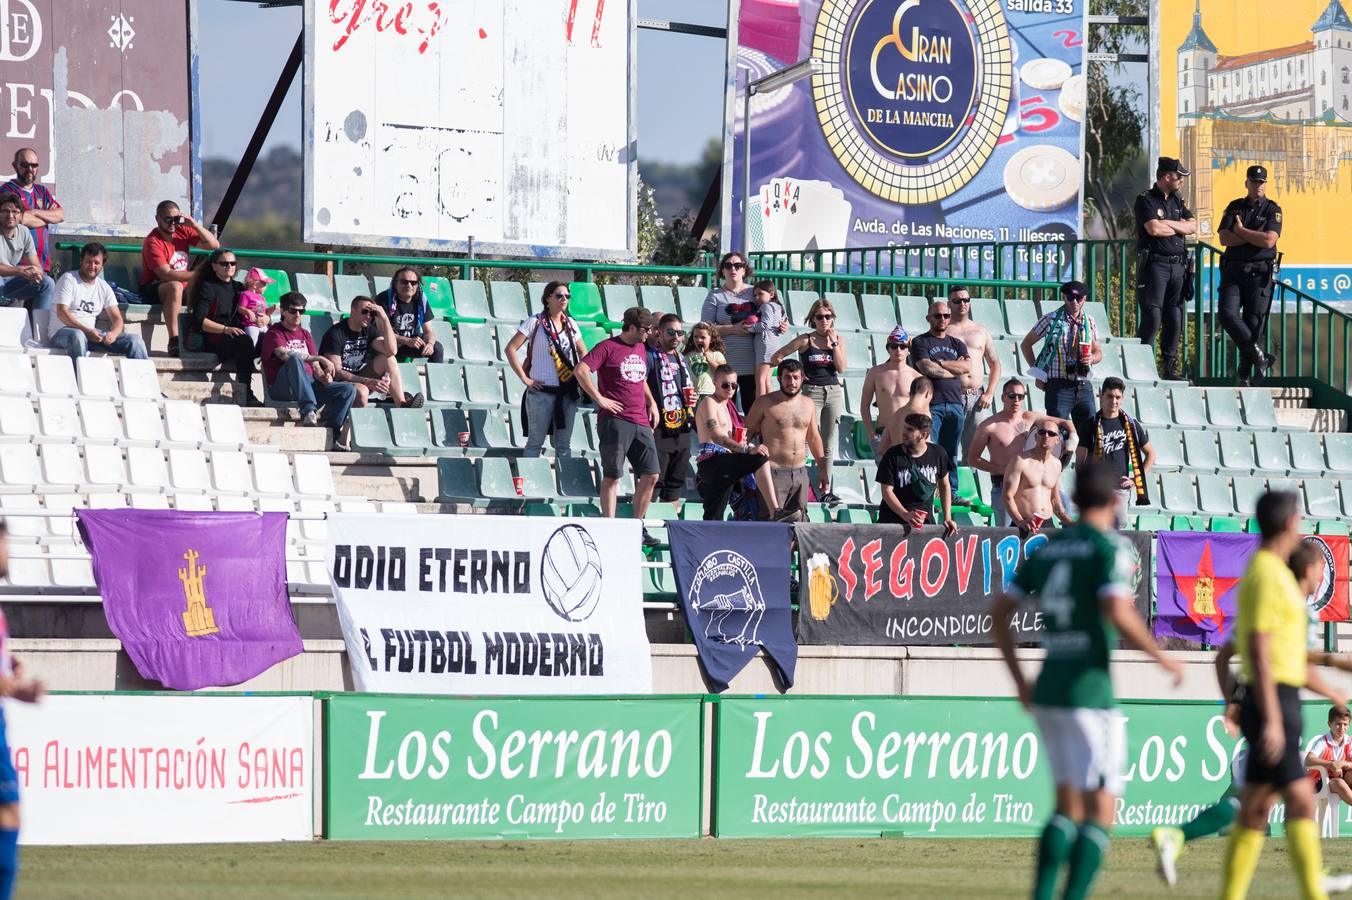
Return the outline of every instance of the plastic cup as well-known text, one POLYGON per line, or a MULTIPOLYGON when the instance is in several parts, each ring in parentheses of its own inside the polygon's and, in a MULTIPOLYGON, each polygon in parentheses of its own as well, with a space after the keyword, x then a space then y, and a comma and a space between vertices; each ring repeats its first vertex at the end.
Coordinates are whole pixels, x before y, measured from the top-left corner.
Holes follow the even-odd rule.
POLYGON ((694 387, 690 385, 686 385, 683 390, 684 402, 687 407, 692 406, 696 403, 696 392, 694 387))
POLYGON ((915 526, 920 527, 924 525, 927 519, 928 512, 924 510, 917 510, 912 512, 914 512, 915 520, 915 526))
POLYGON ((733 438, 736 443, 741 444, 745 443, 746 435, 746 431, 745 427, 740 427, 740 426, 733 429, 733 438))
POLYGON ((1090 363, 1092 356, 1092 343, 1088 342, 1081 342, 1079 346, 1080 358, 1081 362, 1086 364, 1090 363))
POLYGON ((459 444, 462 449, 470 447, 470 432, 466 431, 460 431, 458 435, 459 444))
POLYGON ((512 479, 517 496, 524 496, 524 478, 521 476, 516 476, 512 479))
POLYGON ((1035 533, 1040 531, 1040 529, 1044 521, 1043 517, 1038 515, 1030 516, 1029 523, 1030 531, 1035 533))

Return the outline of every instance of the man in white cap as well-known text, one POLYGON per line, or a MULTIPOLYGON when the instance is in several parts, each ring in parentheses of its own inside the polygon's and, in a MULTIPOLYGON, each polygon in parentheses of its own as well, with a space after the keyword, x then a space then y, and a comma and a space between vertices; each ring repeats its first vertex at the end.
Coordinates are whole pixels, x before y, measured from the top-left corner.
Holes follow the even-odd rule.
POLYGON ((919 374, 908 364, 907 357, 910 338, 905 328, 899 325, 886 337, 887 360, 869 369, 864 380, 860 402, 860 417, 871 443, 875 460, 880 458, 886 447, 880 447, 882 433, 895 414, 907 401, 912 383, 919 374), (876 419, 872 411, 875 402, 877 407, 876 419))

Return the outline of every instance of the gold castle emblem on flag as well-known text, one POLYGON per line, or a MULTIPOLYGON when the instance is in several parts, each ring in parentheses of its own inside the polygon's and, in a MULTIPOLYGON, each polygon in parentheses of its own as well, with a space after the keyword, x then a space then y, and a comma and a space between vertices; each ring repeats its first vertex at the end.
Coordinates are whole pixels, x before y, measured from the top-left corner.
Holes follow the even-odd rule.
POLYGON ((188 568, 178 570, 178 575, 184 586, 187 609, 182 615, 187 635, 191 637, 203 636, 216 633, 220 630, 215 624, 213 611, 207 604, 204 585, 204 579, 208 569, 204 566, 198 567, 196 563, 199 555, 197 551, 190 549, 182 555, 188 562, 188 568))
POLYGON ((1202 576, 1197 579, 1195 591, 1195 603, 1194 608, 1199 616, 1214 616, 1218 613, 1215 604, 1214 581, 1211 577, 1202 576))

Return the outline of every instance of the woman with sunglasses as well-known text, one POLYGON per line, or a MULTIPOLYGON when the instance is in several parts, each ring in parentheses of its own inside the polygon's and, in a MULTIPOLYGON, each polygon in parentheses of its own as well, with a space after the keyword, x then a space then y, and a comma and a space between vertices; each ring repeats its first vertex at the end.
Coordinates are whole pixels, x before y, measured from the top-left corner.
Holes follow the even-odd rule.
MULTIPOLYGON (((815 328, 812 332, 796 337, 773 355, 771 360, 776 366, 793 353, 799 354, 803 369, 804 382, 803 393, 812 399, 818 415, 825 459, 817 461, 820 471, 830 473, 835 453, 838 423, 845 410, 844 388, 840 376, 847 367, 846 348, 834 330, 835 312, 831 302, 820 298, 810 309, 806 320, 815 328)), ((820 499, 827 503, 840 503, 839 497, 828 488, 820 499)))
POLYGON ((240 306, 240 296, 246 287, 236 279, 238 264, 234 251, 217 247, 208 258, 208 264, 195 271, 187 290, 192 313, 186 347, 191 345, 191 338, 194 333, 202 335, 204 348, 217 356, 223 366, 233 362, 238 388, 242 393, 244 405, 250 407, 262 406, 262 402, 252 390, 252 380, 255 370, 254 361, 258 354, 256 343, 244 329, 247 324, 240 306))
POLYGON ((396 358, 399 363, 422 359, 430 363, 441 363, 444 359, 444 347, 436 339, 431 324, 433 315, 421 288, 421 276, 412 267, 400 267, 392 276, 389 288, 377 294, 375 301, 386 310, 396 337, 396 358))
POLYGON ((703 303, 701 320, 709 325, 723 341, 726 361, 737 372, 739 387, 738 393, 743 413, 748 411, 756 396, 755 372, 756 366, 754 335, 744 320, 755 312, 752 284, 753 274, 743 253, 733 251, 724 255, 719 264, 720 285, 710 290, 703 303))
POLYGON ((573 370, 587 351, 577 323, 567 314, 571 290, 566 282, 554 281, 546 285, 542 295, 542 312, 523 321, 504 349, 506 361, 527 389, 522 397, 522 418, 526 425, 527 443, 523 455, 530 458, 541 455, 545 437, 551 434, 556 458, 571 457, 571 436, 575 422, 580 393, 573 370), (525 364, 518 358, 518 350, 529 341, 525 364))

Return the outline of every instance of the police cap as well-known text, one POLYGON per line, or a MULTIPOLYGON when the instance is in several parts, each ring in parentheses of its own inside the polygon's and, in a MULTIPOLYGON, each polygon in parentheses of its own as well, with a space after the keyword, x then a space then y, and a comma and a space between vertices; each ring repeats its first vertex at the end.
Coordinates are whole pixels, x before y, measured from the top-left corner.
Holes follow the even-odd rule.
POLYGON ((1261 165, 1252 165, 1247 168, 1246 176, 1247 180, 1258 182, 1266 182, 1268 179, 1268 173, 1266 168, 1261 165))
POLYGON ((1179 159, 1161 156, 1158 160, 1156 173, 1157 177, 1169 173, 1176 173, 1181 176, 1187 177, 1191 174, 1190 170, 1183 166, 1179 159))

